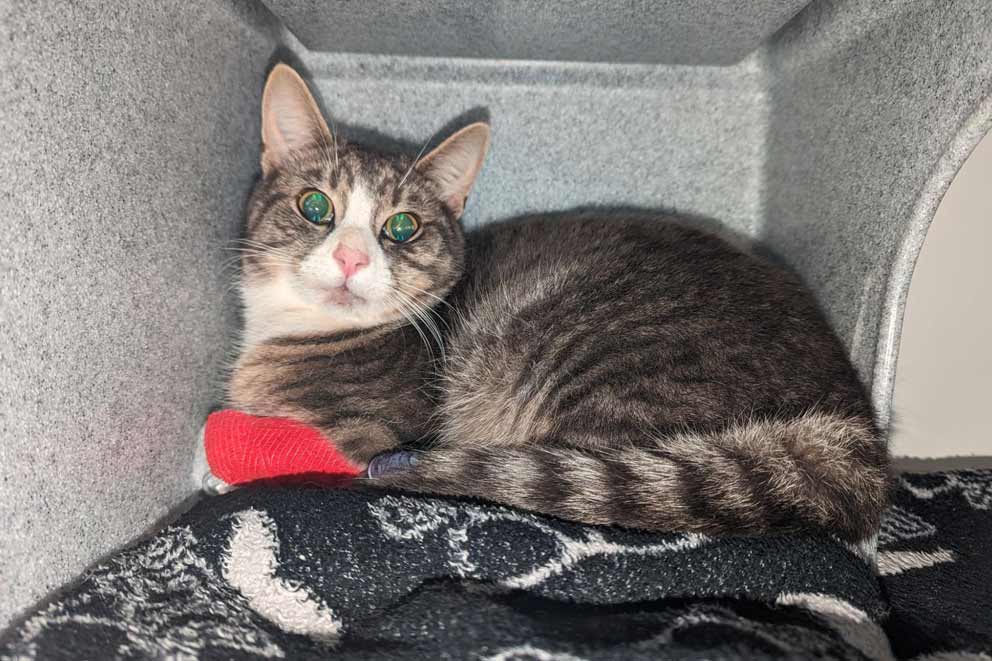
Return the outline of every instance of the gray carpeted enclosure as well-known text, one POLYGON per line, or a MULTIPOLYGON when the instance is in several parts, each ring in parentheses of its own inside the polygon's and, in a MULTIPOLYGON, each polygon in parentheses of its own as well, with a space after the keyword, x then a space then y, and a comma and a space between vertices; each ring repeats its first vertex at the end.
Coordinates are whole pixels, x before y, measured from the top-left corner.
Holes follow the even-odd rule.
POLYGON ((309 74, 327 110, 348 135, 400 139, 416 149, 437 130, 469 117, 490 116, 496 141, 465 221, 470 225, 521 212, 598 205, 678 210, 760 239, 808 279, 846 342, 886 421, 904 299, 915 258, 936 205, 963 159, 992 123, 992 16, 986 0, 801 0, 540 3, 532 0, 463 3, 418 1, 373 10, 340 0, 300 0, 128 3, 0 2, 0 175, 0 209, 4 230, 0 250, 0 585, 0 625, 99 557, 140 534, 195 490, 191 468, 197 428, 216 396, 237 316, 228 288, 228 241, 238 235, 243 198, 257 169, 259 95, 266 69, 276 57, 291 59, 309 74))

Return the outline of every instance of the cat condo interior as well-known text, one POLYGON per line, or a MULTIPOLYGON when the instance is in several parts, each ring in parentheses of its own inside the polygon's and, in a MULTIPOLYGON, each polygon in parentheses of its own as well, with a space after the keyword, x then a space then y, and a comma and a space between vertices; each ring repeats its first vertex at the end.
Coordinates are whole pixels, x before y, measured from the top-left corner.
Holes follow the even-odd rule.
POLYGON ((395 5, 308 0, 67 4, 47 0, 7 8, 0 24, 3 189, 0 206, 7 230, 0 251, 0 519, 5 523, 0 545, 0 624, 153 525, 200 487, 192 468, 197 431, 218 395, 238 321, 229 250, 240 229, 245 196, 258 169, 259 99, 266 70, 278 59, 293 62, 306 74, 328 115, 346 139, 404 142, 412 152, 437 132, 487 116, 495 140, 465 217, 468 226, 531 211, 608 205, 678 211, 760 240, 807 279, 848 347, 883 421, 887 420, 903 303, 915 259, 938 201, 957 169, 992 120, 992 16, 985 0, 813 0, 605 2, 409 2, 395 5))

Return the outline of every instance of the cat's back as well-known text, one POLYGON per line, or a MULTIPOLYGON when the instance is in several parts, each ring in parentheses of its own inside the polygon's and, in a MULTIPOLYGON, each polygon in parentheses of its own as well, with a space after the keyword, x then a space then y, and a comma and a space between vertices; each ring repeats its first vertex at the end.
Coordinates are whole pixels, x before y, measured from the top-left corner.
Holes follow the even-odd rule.
POLYGON ((677 428, 718 426, 748 416, 769 417, 790 416, 820 407, 870 420, 870 406, 843 349, 799 279, 782 268, 731 246, 720 238, 668 218, 586 216, 538 217, 486 226, 469 234, 466 261, 469 273, 451 299, 459 314, 452 334, 446 378, 446 418, 448 434, 510 444, 567 435, 571 441, 579 428, 592 444, 609 444, 677 428))
MULTIPOLYGON (((638 274, 663 274, 669 278, 678 278, 668 289, 684 284, 721 286, 726 274, 753 275, 764 271, 787 278, 787 273, 734 247, 714 234, 692 227, 674 216, 608 216, 586 214, 531 216, 483 226, 467 234, 466 261, 470 265, 465 284, 455 295, 479 294, 492 289, 505 289, 536 278, 545 284, 556 282, 567 283, 564 273, 582 272, 587 283, 614 288, 626 286, 638 274), (696 266, 723 267, 707 271, 696 266)), ((770 284, 770 278, 748 278, 752 284, 770 284)))

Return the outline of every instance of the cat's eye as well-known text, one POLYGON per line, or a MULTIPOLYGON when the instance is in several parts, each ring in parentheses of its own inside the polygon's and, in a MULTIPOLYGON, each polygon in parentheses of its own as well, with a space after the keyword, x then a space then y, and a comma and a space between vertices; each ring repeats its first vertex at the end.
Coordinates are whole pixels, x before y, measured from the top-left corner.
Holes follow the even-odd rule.
POLYGON ((420 223, 416 216, 405 212, 401 212, 393 215, 388 219, 383 227, 383 233, 391 240, 398 243, 405 242, 409 240, 416 234, 420 227, 420 223))
POLYGON ((298 197, 297 204, 299 211, 304 218, 313 224, 322 225, 326 225, 332 222, 334 218, 334 211, 332 202, 325 194, 318 190, 310 189, 302 192, 298 197))

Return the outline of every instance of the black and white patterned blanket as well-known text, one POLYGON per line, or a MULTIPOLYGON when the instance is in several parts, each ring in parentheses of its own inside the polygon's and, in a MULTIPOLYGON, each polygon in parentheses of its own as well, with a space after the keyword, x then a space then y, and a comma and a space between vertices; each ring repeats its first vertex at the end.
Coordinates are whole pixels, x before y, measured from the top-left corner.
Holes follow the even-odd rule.
POLYGON ((992 636, 992 470, 902 476, 879 540, 878 576, 857 552, 831 540, 812 538, 713 539, 694 535, 651 535, 625 530, 580 526, 488 504, 355 489, 251 488, 203 501, 171 527, 89 571, 81 583, 9 630, 0 640, 0 659, 266 659, 371 658, 572 661, 583 659, 894 659, 991 659, 992 636))

